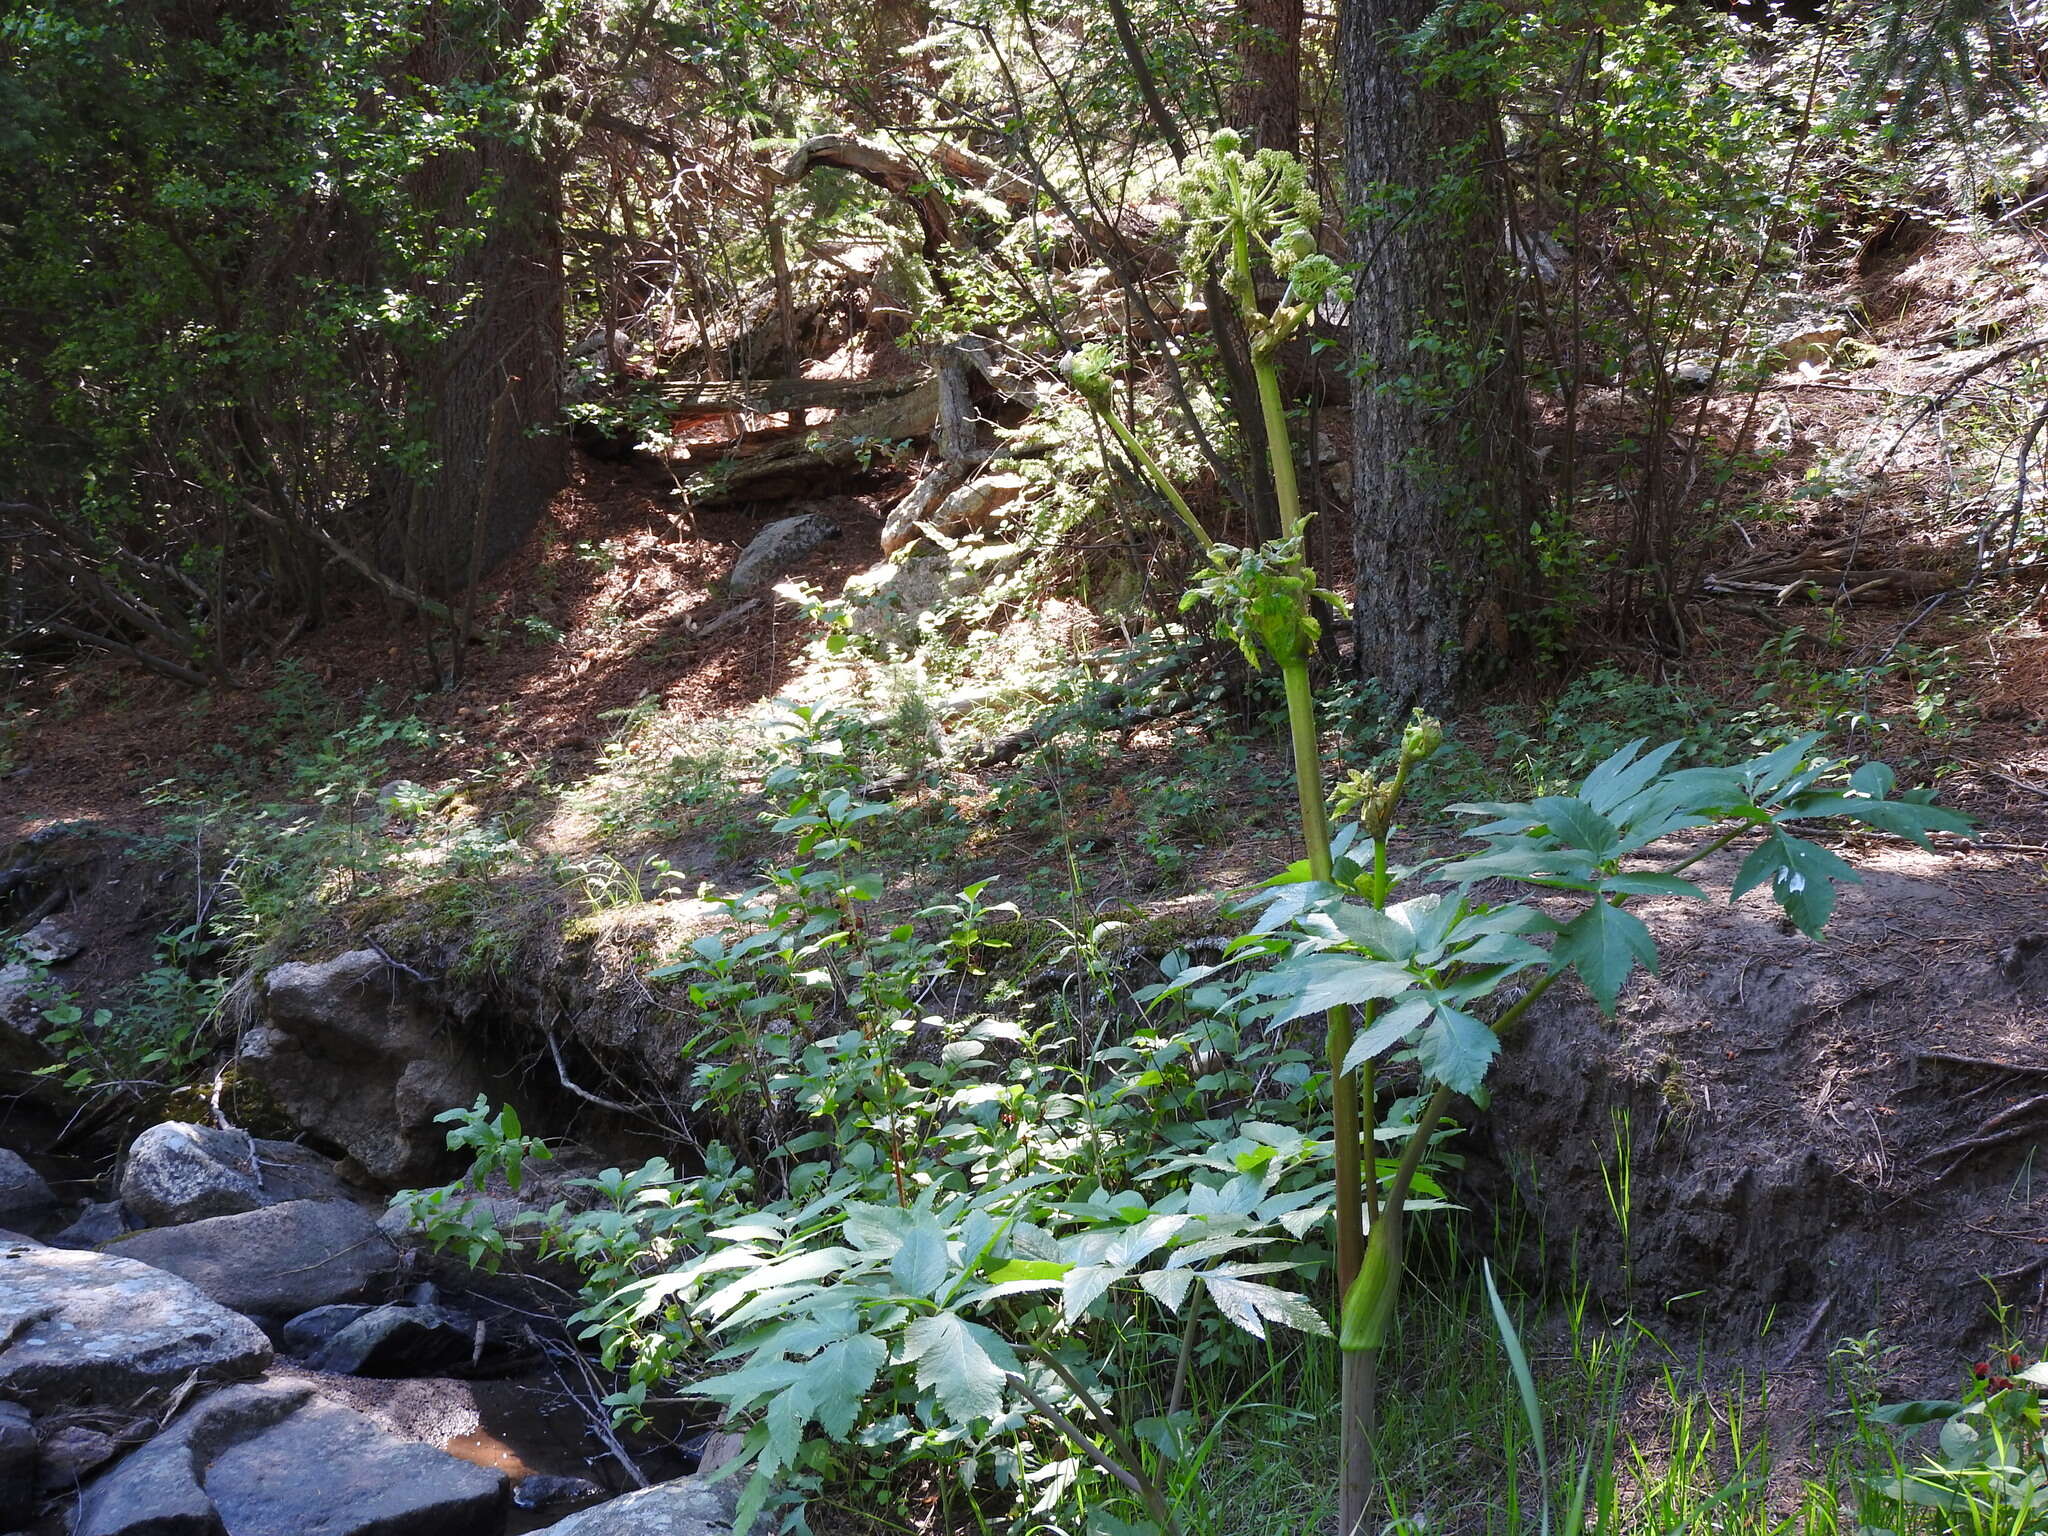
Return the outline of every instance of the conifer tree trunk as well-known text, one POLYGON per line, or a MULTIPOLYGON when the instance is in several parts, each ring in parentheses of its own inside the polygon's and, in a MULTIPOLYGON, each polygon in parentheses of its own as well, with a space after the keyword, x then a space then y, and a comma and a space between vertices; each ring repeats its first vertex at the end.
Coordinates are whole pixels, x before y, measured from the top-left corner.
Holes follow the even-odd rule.
MULTIPOLYGON (((534 526, 567 475, 567 440, 559 429, 563 291, 559 168, 536 146, 486 134, 466 152, 441 156, 420 179, 419 200, 451 222, 474 219, 471 199, 488 188, 491 210, 482 237, 459 258, 449 276, 450 289, 475 291, 459 327, 441 348, 421 383, 440 469, 411 490, 402 557, 407 571, 423 588, 446 591, 460 587, 507 556, 534 526)), ((443 81, 498 52, 464 35, 444 9, 443 30, 423 51, 443 81)), ((518 0, 492 17, 508 39, 538 11, 535 0, 518 0)))
POLYGON ((1345 86, 1346 175, 1355 221, 1353 526, 1358 672, 1377 681, 1395 708, 1444 706, 1456 688, 1465 654, 1484 643, 1490 654, 1505 648, 1519 575, 1515 556, 1525 528, 1520 450, 1524 437, 1517 343, 1502 254, 1502 224, 1485 166, 1497 134, 1492 102, 1428 85, 1396 44, 1432 11, 1431 0, 1345 0, 1339 23, 1339 63, 1345 86))
POLYGON ((1302 0, 1237 0, 1235 45, 1238 73, 1227 108, 1230 126, 1247 133, 1256 147, 1280 149, 1292 153, 1297 150, 1300 125, 1300 97, 1302 0))

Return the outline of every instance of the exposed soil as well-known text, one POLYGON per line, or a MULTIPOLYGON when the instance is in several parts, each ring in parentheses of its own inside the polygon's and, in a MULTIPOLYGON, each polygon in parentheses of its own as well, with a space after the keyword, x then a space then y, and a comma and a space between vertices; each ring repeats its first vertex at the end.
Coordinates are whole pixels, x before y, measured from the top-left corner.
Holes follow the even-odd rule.
MULTIPOLYGON (((1836 1341, 1874 1331, 1904 1351, 1895 1364, 1903 1386, 1949 1385, 1959 1364, 2004 1337, 2048 1334, 2048 1176, 2036 1177, 2048 1123, 2048 848, 1922 851, 1892 840, 1856 840, 1838 848, 1865 877, 1845 893, 1823 943, 1796 933, 1762 892, 1732 906, 1655 900, 1640 907, 1666 954, 1661 977, 1639 977, 1609 1022, 1579 992, 1539 1003, 1503 1058, 1497 1097, 1473 1134, 1466 1192, 1496 1207, 1511 1187, 1548 1241, 1542 1257, 1553 1283, 1583 1285, 1616 1315, 1627 1306, 1677 1337, 1700 1339, 1719 1368, 1766 1367, 1817 1380, 1836 1341)), ((1708 889, 1725 888, 1739 858, 1732 850, 1702 865, 1708 889)))

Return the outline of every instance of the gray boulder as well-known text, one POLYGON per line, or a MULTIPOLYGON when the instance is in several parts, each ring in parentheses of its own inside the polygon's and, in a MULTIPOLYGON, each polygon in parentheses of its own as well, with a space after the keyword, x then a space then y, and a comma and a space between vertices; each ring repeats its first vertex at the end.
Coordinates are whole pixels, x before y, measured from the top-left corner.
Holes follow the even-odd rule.
POLYGON ((497 1536, 505 1517, 509 1489, 505 1475, 394 1437, 360 1414, 321 1399, 303 1383, 264 1383, 224 1391, 202 1402, 88 1489, 80 1508, 74 1536, 251 1536, 497 1536))
POLYGON ((813 513, 775 521, 755 535, 738 559, 728 579, 728 589, 735 597, 768 587, 826 541, 841 536, 839 526, 823 514, 813 513))
POLYGON ((536 1510, 568 1507, 587 1503, 604 1497, 606 1490, 589 1479, 556 1474, 535 1473, 518 1480, 513 1491, 513 1501, 519 1509, 536 1510))
POLYGON ((56 1211, 58 1203, 47 1182, 19 1156, 10 1150, 0 1149, 0 1226, 15 1230, 37 1230, 47 1224, 56 1211))
POLYGON ((26 1525, 32 1517, 36 1497, 37 1445, 30 1411, 19 1403, 0 1401, 0 1527, 11 1529, 26 1525))
POLYGON ((52 1236, 50 1241, 53 1246, 76 1248, 96 1248, 122 1237, 135 1227, 122 1204, 118 1200, 88 1203, 72 1223, 52 1236))
POLYGON ((358 1194, 337 1172, 333 1161, 299 1144, 253 1138, 241 1131, 181 1122, 167 1122, 150 1127, 132 1143, 119 1187, 122 1203, 145 1226, 165 1226, 243 1212, 293 1200, 349 1200, 358 1194))
POLYGON ((206 1380, 239 1380, 259 1374, 273 1356, 270 1344, 256 1324, 227 1310, 178 1276, 128 1258, 10 1242, 0 1246, 0 1396, 21 1402, 38 1413, 73 1406, 127 1406, 154 1389, 174 1387, 195 1374, 206 1380))
POLYGON ((265 1203, 254 1143, 247 1133, 182 1122, 166 1122, 149 1127, 131 1145, 118 1190, 122 1203, 148 1226, 166 1226, 256 1210, 265 1203))
POLYGON ((22 953, 32 963, 46 965, 60 964, 77 958, 86 949, 86 941, 75 929, 55 916, 43 919, 23 934, 17 942, 22 953))
POLYGON ((476 1350, 476 1321, 438 1305, 412 1306, 394 1304, 373 1308, 334 1331, 311 1351, 306 1360, 311 1369, 335 1374, 380 1377, 416 1377, 434 1375, 449 1366, 471 1360, 476 1350))
MULTIPOLYGON (((714 1483, 701 1476, 692 1476, 642 1489, 570 1516, 547 1529, 548 1536, 733 1536, 738 1479, 729 1479, 714 1483)), ((768 1529, 766 1520, 755 1523, 757 1531, 768 1529)))
POLYGON ((326 1304, 357 1299, 395 1272, 399 1254, 368 1213, 351 1202, 293 1201, 257 1210, 139 1232, 120 1240, 110 1251, 183 1277, 223 1306, 245 1314, 289 1318, 326 1304))
POLYGON ((369 1303, 337 1303, 317 1307, 292 1318, 283 1325, 279 1336, 284 1348, 294 1356, 304 1357, 315 1352, 335 1335, 363 1316, 379 1309, 369 1303))
POLYGON ((498 1086, 481 1061, 453 1040, 433 1012, 415 1001, 379 952, 359 949, 318 964, 292 963, 277 967, 265 978, 264 1023, 244 1036, 240 1065, 268 1088, 285 1112, 306 1131, 345 1150, 375 1180, 395 1185, 428 1185, 445 1176, 453 1161, 435 1116, 452 1105, 465 1105, 498 1086))

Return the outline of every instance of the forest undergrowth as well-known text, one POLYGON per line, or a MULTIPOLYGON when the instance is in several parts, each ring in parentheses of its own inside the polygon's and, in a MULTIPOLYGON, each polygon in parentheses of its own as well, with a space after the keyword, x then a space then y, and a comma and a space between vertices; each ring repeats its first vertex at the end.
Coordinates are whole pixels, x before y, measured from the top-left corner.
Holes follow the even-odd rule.
POLYGON ((69 892, 88 965, 32 942, 50 908, 12 911, 0 958, 76 1131, 275 1112, 238 1047, 278 963, 373 945, 453 1030, 489 1040, 517 1090, 444 1108, 452 1179, 392 1197, 423 1242, 567 1307, 616 1414, 732 1432, 737 1509, 794 1533, 2015 1536, 2048 1529, 2048 1313, 2033 1176, 2048 764, 2040 446, 2048 429, 2039 19, 1895 10, 1770 27, 1651 6, 1385 8, 1376 31, 1295 10, 1291 107, 1248 7, 976 4, 956 16, 866 14, 846 38, 803 8, 543 5, 493 12, 203 27, 44 7, 0 27, 47 185, 0 205, 0 275, 42 302, 0 321, 7 625, 0 768, 10 840, 103 839, 128 894, 69 892), (771 580, 736 580, 757 535, 809 521, 771 580), (121 89, 86 111, 74 83, 111 57, 121 89), (474 340, 557 336, 543 367, 474 340), (1360 102, 1407 102, 1362 134, 1360 102))

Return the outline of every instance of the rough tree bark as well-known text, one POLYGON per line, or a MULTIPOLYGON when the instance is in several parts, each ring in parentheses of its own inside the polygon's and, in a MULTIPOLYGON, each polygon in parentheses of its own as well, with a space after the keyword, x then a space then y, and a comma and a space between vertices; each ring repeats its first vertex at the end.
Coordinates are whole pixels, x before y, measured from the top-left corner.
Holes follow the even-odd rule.
MULTIPOLYGON (((469 202, 487 184, 495 188, 492 212, 482 238, 456 261, 450 286, 475 292, 461 324, 430 364, 423 386, 432 403, 431 434, 441 468, 409 493, 402 558, 412 581, 429 590, 449 590, 464 584, 472 568, 487 571, 512 551, 535 524, 566 477, 567 440, 559 430, 563 292, 559 169, 539 147, 486 135, 468 151, 441 157, 422 174, 417 194, 424 207, 442 212, 453 228, 471 217, 469 202), (505 402, 496 455, 491 454, 494 413, 505 402)), ((501 55, 456 34, 444 13, 441 32, 420 51, 428 79, 450 81, 476 62, 501 55)), ((521 0, 496 12, 507 39, 537 14, 536 0, 521 0)))
POLYGON ((1229 125, 1247 133, 1256 147, 1296 151, 1298 144, 1300 112, 1301 39, 1303 16, 1302 0, 1238 0, 1235 16, 1237 77, 1227 104, 1229 125))
POLYGON ((1423 23, 1433 0, 1347 0, 1339 22, 1339 68, 1345 82, 1346 176, 1356 220, 1352 345, 1359 380, 1353 392, 1353 542, 1356 565, 1356 666, 1397 708, 1444 705, 1455 691, 1465 655, 1484 643, 1492 654, 1505 646, 1521 577, 1516 552, 1526 526, 1519 350, 1502 251, 1501 222, 1484 167, 1498 132, 1492 103, 1425 83, 1394 41, 1423 23))

